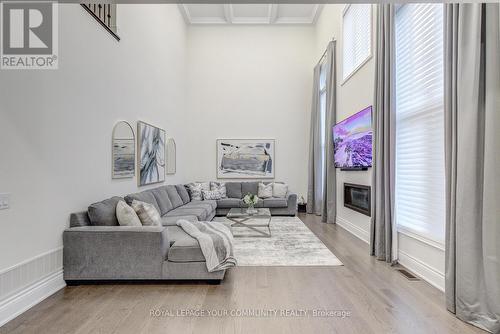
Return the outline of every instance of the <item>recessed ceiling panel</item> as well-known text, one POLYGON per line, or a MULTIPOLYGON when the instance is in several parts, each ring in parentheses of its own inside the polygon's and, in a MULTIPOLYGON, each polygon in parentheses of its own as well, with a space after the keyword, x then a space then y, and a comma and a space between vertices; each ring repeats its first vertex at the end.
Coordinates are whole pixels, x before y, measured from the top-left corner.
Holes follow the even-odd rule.
POLYGON ((181 4, 179 7, 185 19, 188 24, 314 24, 322 8, 322 5, 312 4, 181 4))
POLYGON ((233 16, 236 18, 240 17, 245 18, 250 18, 248 17, 255 18, 253 17, 265 18, 269 17, 270 11, 270 4, 231 4, 232 12, 233 16))

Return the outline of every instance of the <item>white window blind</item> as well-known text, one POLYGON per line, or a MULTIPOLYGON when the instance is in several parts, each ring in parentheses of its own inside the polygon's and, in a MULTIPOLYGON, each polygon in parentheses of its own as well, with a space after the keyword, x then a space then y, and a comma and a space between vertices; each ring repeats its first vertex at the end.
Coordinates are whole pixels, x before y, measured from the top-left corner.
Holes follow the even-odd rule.
POLYGON ((395 97, 396 119, 396 224, 426 238, 444 244, 445 218, 444 129, 444 120, 443 55, 444 51, 443 38, 443 4, 406 4, 397 9, 395 21, 395 52, 396 64, 395 97))
POLYGON ((343 66, 342 68, 343 76, 344 81, 357 70, 371 55, 371 38, 372 34, 371 15, 371 4, 351 4, 346 7, 343 16, 343 66))

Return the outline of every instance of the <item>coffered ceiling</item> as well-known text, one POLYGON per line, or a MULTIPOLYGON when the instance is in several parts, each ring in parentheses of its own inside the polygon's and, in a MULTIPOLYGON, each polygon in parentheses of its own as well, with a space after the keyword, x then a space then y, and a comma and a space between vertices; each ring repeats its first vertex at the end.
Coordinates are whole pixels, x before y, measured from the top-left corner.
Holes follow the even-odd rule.
POLYGON ((180 4, 179 7, 185 19, 188 24, 314 24, 322 9, 322 5, 316 4, 180 4))

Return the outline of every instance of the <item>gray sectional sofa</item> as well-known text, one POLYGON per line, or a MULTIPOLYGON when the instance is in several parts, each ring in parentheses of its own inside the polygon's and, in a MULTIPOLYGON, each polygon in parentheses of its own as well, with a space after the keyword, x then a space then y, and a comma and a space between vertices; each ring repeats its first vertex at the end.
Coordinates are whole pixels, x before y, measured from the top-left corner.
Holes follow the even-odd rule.
MULTIPOLYGON (((205 260, 197 241, 176 225, 178 219, 210 221, 217 215, 225 215, 232 207, 245 207, 241 199, 248 193, 257 193, 258 182, 230 182, 226 184, 228 198, 217 200, 192 201, 185 185, 166 185, 122 197, 113 197, 89 206, 88 211, 70 214, 70 227, 63 232, 63 243, 64 279, 70 284, 84 281, 117 280, 200 280, 219 281, 223 279, 226 271, 207 272, 205 260), (155 206, 161 216, 163 226, 124 227, 118 225, 115 211, 117 202, 124 199, 129 205, 134 199, 146 202, 155 206)), ((289 192, 285 198, 273 198, 260 200, 256 207, 268 207, 273 215, 296 215, 297 195, 289 192)))

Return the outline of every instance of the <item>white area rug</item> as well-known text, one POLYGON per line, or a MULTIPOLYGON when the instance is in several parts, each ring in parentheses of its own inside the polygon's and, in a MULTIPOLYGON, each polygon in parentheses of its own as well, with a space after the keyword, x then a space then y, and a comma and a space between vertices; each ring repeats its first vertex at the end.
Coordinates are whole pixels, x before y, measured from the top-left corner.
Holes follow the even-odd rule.
MULTIPOLYGON (((340 261, 309 229, 298 217, 273 217, 270 224, 271 234, 271 238, 259 237, 235 237, 235 255, 239 266, 339 266, 343 264, 340 261)), ((233 227, 233 234, 240 235, 247 233, 256 234, 243 227, 233 227)), ((229 221, 224 217, 216 217, 215 221, 229 221)), ((268 228, 258 228, 266 232, 268 228)))

